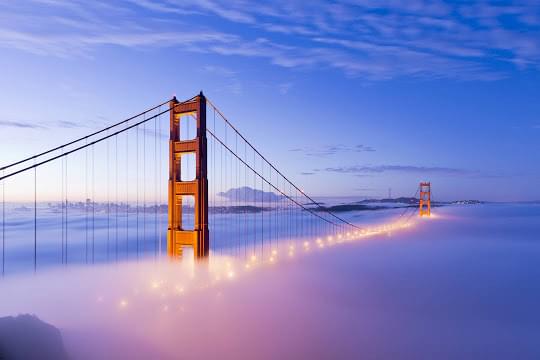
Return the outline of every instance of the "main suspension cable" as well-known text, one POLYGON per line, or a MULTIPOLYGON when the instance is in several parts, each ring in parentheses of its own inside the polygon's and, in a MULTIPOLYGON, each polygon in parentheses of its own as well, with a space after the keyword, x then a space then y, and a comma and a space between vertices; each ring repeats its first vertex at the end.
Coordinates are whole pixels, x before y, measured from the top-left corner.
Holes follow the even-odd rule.
MULTIPOLYGON (((93 145, 101 142, 109 138, 114 137, 121 133, 145 123, 159 116, 172 111, 169 107, 168 109, 160 112, 139 122, 135 123, 113 133, 109 134, 91 142, 88 142, 83 145, 69 151, 67 151, 61 154, 36 163, 32 165, 0 177, 0 181, 18 174, 40 166, 78 151, 86 148, 93 145)), ((174 104, 177 106, 186 103, 192 100, 192 99, 174 104)), ((39 157, 36 155, 28 159, 33 159, 39 157)), ((13 165, 9 165, 0 169, 5 169, 13 165)), ((88 138, 89 136, 82 138, 83 140, 88 138)), ((46 154, 53 150, 45 152, 46 154)), ((21 161, 17 163, 25 162, 26 161, 21 161)), ((134 119, 133 117, 128 120, 134 119)))
POLYGON ((211 130, 207 129, 207 132, 227 150, 255 174, 275 190, 295 204, 300 207, 330 224, 335 224, 335 223, 317 214, 311 209, 307 208, 303 205, 295 200, 290 196, 287 195, 279 189, 273 184, 272 184, 251 166, 248 164, 236 154, 232 150, 218 138, 214 134, 211 130))
POLYGON ((355 225, 336 215, 332 212, 315 202, 312 198, 299 188, 282 173, 253 146, 236 128, 210 100, 206 99, 212 108, 213 107, 226 123, 240 136, 253 150, 267 163, 280 175, 290 184, 303 195, 318 206, 321 210, 326 212, 330 215, 342 222, 354 228, 361 229, 359 226, 355 225))
POLYGON ((28 161, 34 159, 36 159, 40 157, 55 151, 74 144, 87 139, 104 132, 128 122, 142 115, 152 111, 172 100, 170 99, 158 105, 144 111, 127 119, 121 121, 117 123, 82 137, 66 143, 38 154, 34 155, 13 163, 2 167, 1 166, 0 170, 4 170, 28 161))

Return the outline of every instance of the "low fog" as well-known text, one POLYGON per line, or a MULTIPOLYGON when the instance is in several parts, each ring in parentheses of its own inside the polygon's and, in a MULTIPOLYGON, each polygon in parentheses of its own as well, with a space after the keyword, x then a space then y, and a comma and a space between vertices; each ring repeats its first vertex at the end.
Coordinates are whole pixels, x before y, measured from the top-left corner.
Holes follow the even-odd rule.
POLYGON ((166 260, 137 262, 51 270, 33 275, 13 275, 0 280, 0 316, 32 314, 60 329, 67 354, 74 359, 177 359, 219 358, 224 359, 334 359, 338 358, 387 359, 403 358, 478 359, 535 358, 540 352, 540 316, 536 310, 540 299, 540 286, 535 280, 539 275, 540 246, 538 239, 540 207, 510 205, 483 205, 474 207, 451 207, 438 210, 433 219, 420 219, 411 227, 352 241, 297 244, 292 248, 261 258, 242 260, 217 256, 207 263, 195 264, 189 258, 177 264, 166 260))

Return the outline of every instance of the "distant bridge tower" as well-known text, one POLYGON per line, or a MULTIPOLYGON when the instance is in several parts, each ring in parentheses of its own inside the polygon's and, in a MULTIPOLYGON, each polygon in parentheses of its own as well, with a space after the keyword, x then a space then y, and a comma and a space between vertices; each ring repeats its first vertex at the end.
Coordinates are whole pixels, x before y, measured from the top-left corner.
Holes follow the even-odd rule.
POLYGON ((431 187, 430 182, 421 182, 420 185, 420 189, 419 210, 419 214, 422 218, 422 216, 427 216, 429 217, 431 213, 431 187))
POLYGON ((168 192, 168 218, 167 249, 169 256, 178 257, 182 255, 183 246, 192 246, 196 258, 207 257, 209 250, 208 210, 207 148, 206 127, 206 99, 202 92, 198 96, 187 102, 179 103, 175 98, 170 101, 169 177, 168 192), (194 196, 194 227, 190 230, 186 229, 182 221, 182 200, 184 196, 194 196), (182 181, 181 170, 182 156, 194 153, 196 161, 195 179, 191 181, 182 181), (196 135, 195 139, 180 140, 180 121, 187 121, 188 116, 193 116, 196 120, 196 135))

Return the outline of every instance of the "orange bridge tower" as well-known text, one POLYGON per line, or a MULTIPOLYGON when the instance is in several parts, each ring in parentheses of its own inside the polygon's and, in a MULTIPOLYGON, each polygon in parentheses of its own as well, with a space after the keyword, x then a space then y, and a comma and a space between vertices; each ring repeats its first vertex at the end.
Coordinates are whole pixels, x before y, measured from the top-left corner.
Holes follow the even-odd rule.
POLYGON ((421 182, 420 185, 420 189, 419 194, 420 192, 419 207, 419 214, 422 218, 422 216, 427 216, 429 217, 431 213, 431 187, 430 182, 421 182))
POLYGON ((195 258, 207 257, 209 250, 208 207, 207 151, 206 122, 206 99, 202 92, 190 101, 180 103, 174 98, 169 102, 170 110, 169 172, 168 193, 168 217, 167 250, 170 257, 180 257, 184 247, 192 247, 195 258), (189 154, 194 154, 196 162, 195 179, 187 181, 182 181, 181 167, 182 157, 189 154), (182 220, 183 198, 189 196, 194 197, 194 226, 189 230, 182 220), (190 117, 196 119, 196 138, 180 140, 186 137, 180 135, 181 121, 189 121, 190 117))

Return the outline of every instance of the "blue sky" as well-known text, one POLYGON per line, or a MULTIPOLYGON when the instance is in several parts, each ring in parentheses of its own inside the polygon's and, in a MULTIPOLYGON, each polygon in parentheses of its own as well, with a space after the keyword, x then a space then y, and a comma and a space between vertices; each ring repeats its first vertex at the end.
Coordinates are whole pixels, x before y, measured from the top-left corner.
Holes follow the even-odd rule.
POLYGON ((540 6, 532 1, 480 1, 476 2, 410 1, 271 1, 258 4, 236 0, 177 1, 173 0, 85 1, 40 0, 0 3, 0 148, 2 164, 115 122, 172 96, 187 98, 202 90, 217 104, 248 138, 298 184, 314 195, 385 196, 391 186, 394 195, 411 196, 420 180, 431 180, 438 199, 478 198, 488 200, 515 200, 540 199, 540 46, 540 6))

